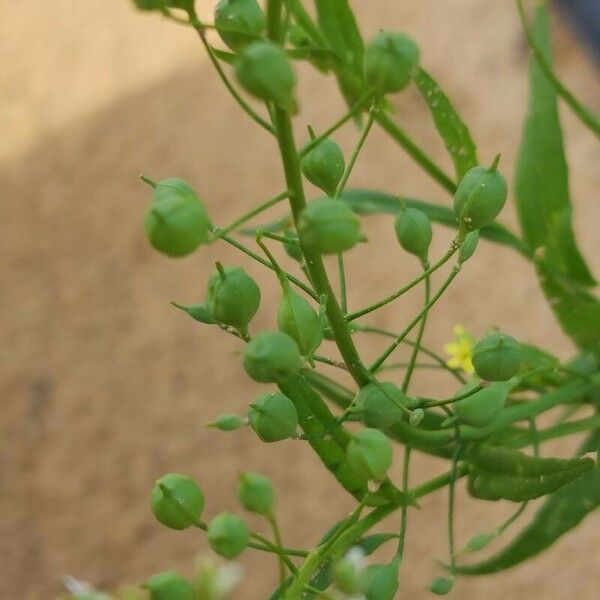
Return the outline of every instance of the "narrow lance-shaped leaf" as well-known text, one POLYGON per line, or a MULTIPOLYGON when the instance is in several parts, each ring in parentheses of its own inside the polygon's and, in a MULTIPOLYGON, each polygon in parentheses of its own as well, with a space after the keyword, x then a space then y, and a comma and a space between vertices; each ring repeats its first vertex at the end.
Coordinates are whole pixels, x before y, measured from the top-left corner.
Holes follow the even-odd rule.
MULTIPOLYGON (((525 529, 504 549, 492 557, 477 564, 458 566, 457 573, 467 575, 482 575, 497 572, 517 565, 547 549, 561 537, 579 524, 587 515, 600 506, 600 468, 596 467, 575 481, 566 485, 550 495, 537 513, 529 526, 525 529)), ((600 452, 600 431, 596 431, 581 448, 582 452, 600 452)))
MULTIPOLYGON (((533 58, 530 65, 530 96, 528 112, 523 131, 515 179, 515 196, 518 214, 524 238, 531 251, 541 247, 546 248, 546 259, 551 266, 574 282, 588 286, 596 284, 576 245, 571 223, 571 208, 568 181, 568 169, 564 152, 562 131, 558 114, 556 92, 533 58)), ((534 38, 550 64, 550 43, 548 15, 545 5, 541 4, 536 9, 533 31, 534 38)))
POLYGON ((471 168, 477 165, 476 146, 465 123, 461 119, 451 102, 435 80, 423 68, 417 68, 413 78, 432 115, 435 125, 453 161, 458 181, 471 168))

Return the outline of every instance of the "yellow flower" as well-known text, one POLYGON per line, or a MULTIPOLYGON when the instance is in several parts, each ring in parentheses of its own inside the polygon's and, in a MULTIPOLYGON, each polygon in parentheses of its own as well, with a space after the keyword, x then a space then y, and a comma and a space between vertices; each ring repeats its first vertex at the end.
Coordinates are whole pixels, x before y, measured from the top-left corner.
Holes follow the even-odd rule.
POLYGON ((456 369, 462 369, 466 374, 471 374, 475 371, 472 362, 472 352, 475 341, 473 337, 467 332, 463 326, 458 324, 453 327, 454 340, 444 346, 444 350, 450 357, 446 364, 450 367, 456 369))

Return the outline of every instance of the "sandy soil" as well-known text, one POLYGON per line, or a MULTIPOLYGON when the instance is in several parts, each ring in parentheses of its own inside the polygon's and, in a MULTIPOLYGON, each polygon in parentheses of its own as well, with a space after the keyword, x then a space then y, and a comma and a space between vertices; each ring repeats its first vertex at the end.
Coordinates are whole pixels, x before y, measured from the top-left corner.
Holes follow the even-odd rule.
MULTIPOLYGON (((2 588, 8 598, 56 598, 62 576, 71 574, 104 587, 142 580, 157 569, 174 568, 190 574, 195 557, 207 549, 203 538, 194 532, 174 533, 157 526, 146 507, 152 480, 168 470, 195 475, 208 493, 207 515, 235 507, 236 476, 245 467, 272 475, 279 491, 283 530, 289 545, 308 545, 351 506, 303 443, 287 442, 274 447, 258 444, 249 431, 227 436, 201 426, 220 412, 242 411, 257 390, 242 373, 236 340, 187 320, 168 305, 168 300, 199 301, 214 259, 246 265, 262 286, 265 300, 254 327, 272 326, 271 311, 278 297, 274 280, 220 244, 182 261, 170 261, 150 251, 140 228, 149 193, 136 179, 141 170, 153 177, 179 176, 192 181, 219 222, 226 223, 244 207, 283 188, 272 139, 247 121, 222 89, 191 34, 157 18, 135 14, 125 2, 58 0, 49 4, 23 0, 5 7, 0 25, 3 48, 0 73, 0 168, 5 210, 2 222, 1 369, 2 392, 0 484, 2 588)), ((358 8, 366 34, 381 26, 405 29, 421 43, 424 62, 467 116, 484 161, 501 151, 505 166, 513 163, 526 101, 526 55, 512 3, 483 0, 457 0, 443 13, 435 0, 401 3, 377 0, 358 8)), ((555 324, 527 265, 512 252, 485 245, 433 315, 428 344, 439 349, 458 321, 477 334, 497 323, 525 340, 551 346, 564 357, 572 350, 555 324)), ((596 515, 533 563, 485 580, 461 580, 455 596, 467 599, 543 598, 592 600, 597 597, 600 557, 596 549, 600 516, 596 515)), ((578 238, 596 273, 600 273, 597 142, 564 110, 578 238)), ((410 277, 417 267, 395 248, 389 219, 370 219, 365 227, 375 244, 349 254, 351 306, 358 307, 410 277)), ((441 202, 449 200, 379 131, 369 141, 351 182, 441 202)), ((404 586, 406 598, 427 598, 424 587, 438 571, 433 558, 445 556, 445 495, 435 495, 411 516, 404 586)), ((596 71, 565 31, 556 31, 559 72, 587 103, 598 106, 600 87, 596 71)), ((343 108, 329 81, 303 68, 301 86, 304 111, 297 125, 326 126, 343 108)), ((416 93, 410 92, 398 99, 398 119, 447 167, 448 161, 416 93)), ((459 540, 490 527, 511 509, 466 501, 457 522, 459 540)), ((250 574, 236 597, 251 600, 265 598, 276 573, 250 552, 242 561, 250 574)), ((377 314, 374 323, 397 328, 419 305, 418 295, 377 314)), ((414 388, 425 394, 443 393, 447 380, 420 376, 414 388)), ((421 456, 415 463, 415 480, 425 479, 443 467, 421 456)), ((359 342, 366 357, 375 353, 381 342, 365 337, 359 342)), ((434 253, 442 252, 451 234, 437 230, 434 253)), ((350 126, 338 138, 348 151, 356 134, 350 126)), ((504 220, 515 223, 511 206, 504 220)))

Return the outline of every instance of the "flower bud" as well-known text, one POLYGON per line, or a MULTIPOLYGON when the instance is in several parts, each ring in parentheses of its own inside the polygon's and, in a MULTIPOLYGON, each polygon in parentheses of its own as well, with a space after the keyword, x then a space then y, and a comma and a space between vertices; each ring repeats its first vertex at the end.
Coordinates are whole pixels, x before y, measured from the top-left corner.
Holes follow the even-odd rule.
POLYGON ((266 25, 266 21, 264 13, 256 0, 221 0, 217 5, 215 11, 215 26, 223 42, 234 52, 239 52, 248 44, 259 39, 266 25))
POLYGON ((406 87, 410 81, 413 69, 418 65, 420 53, 417 44, 407 36, 399 32, 382 31, 369 43, 365 51, 364 62, 364 73, 367 84, 382 94, 400 91, 406 87))
MULTIPOLYGON (((475 427, 483 427, 494 421, 500 414, 505 405, 509 393, 511 388, 511 384, 504 382, 493 382, 488 386, 469 396, 452 404, 456 416, 462 422, 475 427)), ((463 386, 457 393, 457 395, 463 395, 478 386, 481 382, 475 379, 473 379, 463 386)))
POLYGON ((169 256, 178 257, 192 253, 200 245, 209 242, 210 223, 206 210, 192 188, 182 180, 173 178, 164 180, 155 185, 152 204, 146 216, 145 223, 146 233, 152 246, 159 251, 169 256))
POLYGON ((383 433, 376 429, 365 429, 355 435, 349 443, 346 450, 348 462, 357 475, 367 480, 371 480, 380 481, 384 479, 392 461, 392 449, 390 441, 383 433))
POLYGON ((259 396, 250 406, 248 417, 250 426, 262 441, 269 443, 287 439, 295 435, 298 424, 298 418, 295 406, 289 398, 280 392, 273 392, 259 396))
POLYGON ((521 356, 520 345, 515 339, 508 335, 496 332, 488 335, 477 343, 473 349, 472 358, 473 365, 477 373, 483 380, 492 381, 506 381, 515 375, 519 368, 521 361, 521 356))
POLYGON ((207 425, 209 427, 213 427, 223 431, 234 431, 247 424, 247 419, 243 417, 237 415, 231 414, 223 414, 219 416, 215 420, 207 425))
POLYGON ((240 477, 240 481, 238 489, 238 497, 242 505, 248 510, 262 515, 266 515, 270 514, 274 503, 275 495, 274 489, 270 480, 264 476, 256 473, 246 472, 240 477))
POLYGON ((284 294, 278 310, 277 321, 279 330, 291 337, 297 344, 301 354, 306 357, 311 357, 322 341, 323 337, 319 315, 318 315, 309 302, 297 294, 286 286, 284 289, 284 294))
POLYGON ((301 215, 299 223, 299 234, 304 244, 312 251, 321 254, 336 254, 348 250, 357 244, 361 237, 360 222, 351 209, 340 200, 320 199, 308 204, 301 215))
POLYGON ((415 408, 417 409, 412 410, 409 417, 409 421, 410 425, 414 426, 418 426, 422 422, 425 417, 425 414, 424 410, 420 408, 415 408))
POLYGON ((208 282, 207 293, 207 307, 215 320, 235 328, 243 334, 247 334, 247 326, 259 308, 261 296, 259 287, 256 283, 241 267, 221 267, 219 264, 217 269, 211 276, 208 282))
POLYGON ((257 41, 245 46, 236 64, 236 74, 243 87, 251 94, 265 101, 271 101, 291 113, 295 113, 297 109, 294 93, 296 80, 292 66, 283 49, 274 43, 265 41, 257 41))
POLYGON ((157 481, 151 493, 151 508, 157 520, 168 528, 182 530, 196 524, 199 519, 205 503, 204 495, 195 481, 187 476, 175 473, 171 473, 164 476, 157 481))
POLYGON ((458 220, 464 223, 471 229, 479 229, 492 223, 501 211, 507 199, 507 186, 506 181, 502 174, 496 170, 497 158, 492 167, 478 166, 471 168, 461 179, 454 196, 454 212, 458 220))
POLYGON ((244 521, 239 517, 227 512, 220 514, 211 520, 208 526, 207 535, 210 546, 216 553, 225 558, 230 560, 235 558, 241 554, 247 547, 250 537, 250 532, 248 527, 244 521))
POLYGON ((356 401, 357 408, 362 411, 363 419, 366 425, 369 427, 380 429, 386 429, 391 427, 405 418, 406 412, 402 410, 399 406, 400 405, 410 410, 416 406, 416 400, 408 396, 404 393, 392 382, 383 382, 379 383, 370 383, 363 387, 359 392, 356 401))
POLYGON ((297 374, 302 366, 303 361, 297 344, 289 335, 278 331, 263 331, 254 337, 248 344, 244 352, 243 365, 247 374, 256 381, 266 383, 271 383, 285 380, 297 374))
POLYGON ((147 581, 144 586, 150 593, 150 600, 195 600, 196 597, 194 588, 187 580, 177 573, 169 571, 156 574, 147 581))
POLYGON ((460 246, 458 252, 458 261, 461 265, 469 259, 474 253, 477 247, 479 239, 479 230, 475 230, 468 233, 463 241, 460 246))
POLYGON ((333 197, 344 172, 345 166, 344 156, 339 146, 333 140, 326 138, 310 149, 303 157, 301 163, 302 171, 305 176, 311 183, 325 192, 328 196, 333 197))
POLYGON ((370 565, 365 569, 362 580, 363 594, 367 600, 394 600, 399 587, 398 572, 398 567, 396 563, 391 564, 378 564, 370 565))
POLYGON ((401 209, 396 218, 395 223, 395 230, 397 239, 404 250, 416 256, 422 260, 426 260, 431 242, 432 238, 432 227, 428 217, 422 211, 410 207, 401 209))

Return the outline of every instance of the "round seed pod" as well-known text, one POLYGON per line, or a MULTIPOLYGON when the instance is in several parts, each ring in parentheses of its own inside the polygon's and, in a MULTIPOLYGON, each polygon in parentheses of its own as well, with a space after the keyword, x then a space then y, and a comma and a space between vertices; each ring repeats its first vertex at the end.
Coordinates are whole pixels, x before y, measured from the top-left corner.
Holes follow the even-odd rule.
POLYGON ((450 578, 442 577, 438 577, 434 579, 429 588, 431 592, 437 595, 447 595, 452 589, 454 585, 454 580, 450 578))
POLYGON ((294 292, 287 286, 284 290, 284 294, 277 313, 277 321, 279 330, 291 337, 297 344, 301 354, 306 357, 311 357, 322 341, 323 337, 319 315, 318 315, 309 302, 294 292))
POLYGON ((150 600, 195 600, 196 596, 195 591, 190 582, 175 572, 168 571, 156 574, 149 579, 143 586, 150 592, 150 600))
POLYGON ((355 596, 362 590, 362 565, 361 563, 364 557, 364 553, 356 548, 358 551, 358 560, 353 560, 351 554, 355 550, 351 550, 349 554, 341 558, 334 563, 333 572, 333 576, 335 584, 338 590, 350 596, 355 596))
POLYGON ((195 481, 187 476, 175 473, 171 473, 164 476, 157 481, 151 493, 151 505, 152 511, 157 520, 167 527, 177 530, 183 530, 195 524, 199 519, 205 503, 204 495, 195 481), (167 489, 168 493, 162 490, 161 485, 167 489))
POLYGON ((290 438, 295 435, 298 424, 298 418, 295 406, 289 398, 280 392, 274 392, 260 395, 250 406, 248 417, 250 426, 261 440, 268 443, 275 442, 290 438))
POLYGON ((473 365, 477 373, 483 380, 492 381, 506 381, 515 375, 519 368, 521 361, 521 356, 520 345, 515 339, 508 335, 500 333, 491 333, 477 343, 473 349, 472 358, 473 365))
POLYGON ((404 250, 416 256, 422 260, 426 260, 431 242, 432 238, 432 227, 428 217, 421 211, 417 209, 409 207, 401 210, 398 214, 395 221, 395 230, 397 239, 404 250))
POLYGON ((264 13, 256 0, 221 0, 217 5, 215 11, 215 25, 220 37, 227 46, 235 52, 239 52, 248 44, 259 39, 266 25, 266 21, 264 13))
POLYGON ((303 362, 297 343, 288 335, 279 331, 263 331, 254 337, 248 344, 244 352, 243 365, 247 374, 256 381, 266 383, 272 383, 285 380, 297 374, 302 366, 303 362))
POLYGON ((420 54, 418 46, 407 36, 399 32, 382 31, 369 43, 365 51, 364 60, 364 73, 367 84, 382 94, 400 91, 406 87, 410 81, 412 71, 418 65, 420 54))
POLYGON ((299 223, 299 234, 304 244, 313 251, 322 254, 336 254, 348 250, 357 244, 361 236, 359 220, 350 208, 344 203, 338 200, 320 199, 308 204, 301 215, 299 223))
POLYGON ((344 172, 345 166, 344 156, 339 146, 333 140, 326 138, 309 150, 303 157, 301 163, 302 172, 307 179, 314 185, 326 193, 328 196, 333 197, 344 172))
POLYGON ((367 600, 394 600, 399 587, 398 572, 398 567, 394 564, 374 564, 367 567, 364 571, 362 581, 363 594, 367 600))
POLYGON ((207 533, 208 540, 212 549, 218 554, 226 559, 231 560, 240 555, 247 547, 250 537, 250 532, 248 527, 244 521, 239 517, 227 512, 218 515, 209 522, 207 533))
POLYGON ((470 229, 479 229, 491 223, 501 211, 507 199, 507 184, 503 175, 494 168, 490 168, 483 166, 477 166, 470 169, 462 178, 457 188, 454 198, 454 212, 458 220, 465 223, 470 229))
POLYGON ((474 253, 477 247, 479 239, 479 230, 475 230, 468 233, 459 248, 458 253, 458 261, 461 265, 469 259, 474 253))
POLYGON ((296 82, 295 75, 290 61, 281 47, 271 42, 263 41, 251 42, 244 48, 236 64, 236 74, 243 87, 251 94, 263 100, 273 102, 290 113, 295 113, 297 109, 294 93, 296 82))
POLYGON ((417 401, 403 393, 400 388, 391 382, 382 382, 378 384, 370 383, 363 387, 359 392, 356 401, 357 408, 361 410, 365 424, 369 427, 380 429, 386 429, 401 421, 406 419, 405 412, 398 405, 405 406, 409 411, 417 405, 417 401))
POLYGON ((242 505, 248 510, 257 514, 266 515, 270 514, 275 500, 275 494, 273 486, 270 480, 264 476, 256 473, 246 472, 240 477, 240 481, 238 489, 238 497, 242 505))
POLYGON ((388 438, 380 430, 368 428, 363 430, 354 436, 348 445, 346 451, 348 462, 353 470, 361 477, 367 480, 371 480, 380 481, 384 479, 392 461, 392 447, 388 438))
POLYGON ((145 220, 145 230, 151 244, 157 250, 171 257, 180 257, 190 254, 201 245, 208 242, 211 226, 206 210, 192 188, 184 180, 172 178, 159 182, 154 189, 152 203, 145 220))
MULTIPOLYGON (((455 416, 462 422, 475 427, 483 427, 494 421, 500 414, 505 405, 509 393, 511 388, 511 384, 504 382, 495 382, 476 393, 452 404, 455 416)), ((480 381, 473 379, 463 386, 457 393, 457 395, 465 394, 480 384, 480 381)))
POLYGON ((217 321, 233 327, 245 335, 247 331, 247 326, 256 313, 260 304, 261 294, 258 285, 241 267, 224 267, 216 270, 209 279, 207 289, 207 306, 213 318, 217 321))

